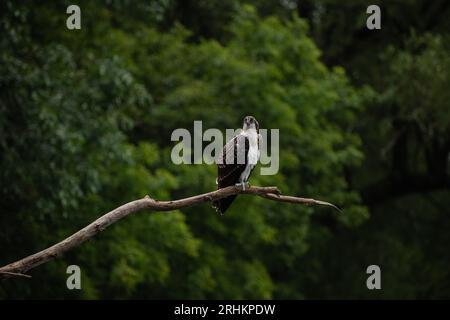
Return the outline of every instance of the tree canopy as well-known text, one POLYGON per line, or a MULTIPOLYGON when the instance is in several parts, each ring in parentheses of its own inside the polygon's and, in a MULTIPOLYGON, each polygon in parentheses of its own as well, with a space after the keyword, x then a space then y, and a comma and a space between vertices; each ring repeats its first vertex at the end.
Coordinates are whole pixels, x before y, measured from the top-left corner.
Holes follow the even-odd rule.
POLYGON ((0 254, 1 266, 55 243, 118 205, 148 195, 156 199, 175 199, 215 190, 215 165, 176 165, 171 162, 171 132, 178 127, 192 130, 194 120, 202 120, 204 128, 239 128, 244 115, 255 115, 263 129, 280 129, 280 170, 276 175, 262 176, 255 170, 250 183, 258 185, 275 185, 287 193, 324 199, 344 207, 344 215, 318 207, 291 206, 253 197, 239 197, 225 216, 218 216, 208 204, 166 213, 141 213, 125 219, 74 251, 32 271, 32 279, 5 280, 0 287, 1 298, 212 298, 216 299, 303 298, 441 298, 450 296, 448 263, 449 189, 450 116, 448 112, 450 67, 448 24, 449 4, 440 0, 425 9, 425 0, 383 6, 382 30, 365 30, 366 2, 353 0, 344 5, 336 1, 172 1, 78 1, 82 14, 82 30, 67 30, 66 25, 68 1, 25 4, 6 0, 0 14, 0 254), (369 291, 365 285, 367 265, 379 264, 383 273, 383 291, 369 291), (83 290, 66 290, 66 267, 72 263, 81 266, 83 290))

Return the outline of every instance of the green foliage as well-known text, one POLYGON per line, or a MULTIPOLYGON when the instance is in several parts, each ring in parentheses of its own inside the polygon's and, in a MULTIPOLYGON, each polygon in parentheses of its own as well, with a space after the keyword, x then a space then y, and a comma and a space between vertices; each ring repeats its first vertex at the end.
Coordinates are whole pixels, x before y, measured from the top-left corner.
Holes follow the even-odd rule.
POLYGON ((427 35, 420 37, 414 35, 406 42, 407 50, 399 52, 391 47, 388 53, 392 57, 390 77, 387 79, 388 85, 383 98, 393 104, 392 112, 397 114, 401 120, 416 124, 426 143, 431 143, 434 138, 439 139, 440 143, 445 142, 450 134, 450 115, 447 111, 448 101, 450 101, 450 94, 448 87, 450 80, 450 48, 448 44, 448 37, 427 35))
MULTIPOLYGON (((275 298, 372 297, 365 287, 365 266, 376 263, 369 252, 385 252, 380 261, 392 271, 385 281, 393 286, 383 297, 415 297, 428 294, 402 282, 405 277, 413 277, 430 254, 443 255, 442 246, 423 243, 402 230, 405 222, 400 201, 369 210, 361 195, 362 186, 386 172, 374 165, 381 153, 370 148, 382 146, 395 134, 392 118, 414 123, 426 142, 446 144, 449 135, 448 94, 449 66, 447 38, 438 36, 413 37, 404 48, 393 47, 373 53, 386 57, 386 67, 376 68, 359 55, 351 60, 373 76, 372 89, 357 76, 358 71, 346 62, 345 47, 354 40, 351 34, 326 44, 326 37, 340 16, 327 9, 336 7, 333 1, 320 2, 314 11, 302 6, 297 10, 304 16, 316 11, 315 18, 301 18, 286 1, 283 6, 266 1, 243 4, 238 1, 200 1, 193 3, 163 1, 108 1, 104 4, 81 0, 83 30, 70 31, 65 28, 65 8, 69 3, 33 4, 28 7, 6 0, 0 18, 0 214, 0 256, 0 266, 51 245, 119 205, 146 195, 162 200, 182 198, 215 189, 216 167, 207 165, 174 165, 170 159, 172 130, 179 128, 193 129, 194 120, 203 120, 203 128, 239 128, 244 115, 254 115, 264 129, 280 128, 280 172, 275 176, 260 176, 258 166, 251 179, 252 184, 277 185, 284 193, 327 200, 344 207, 344 214, 338 216, 331 210, 277 203, 256 197, 239 196, 225 216, 218 216, 208 204, 165 213, 140 212, 117 223, 63 257, 33 270, 31 281, 11 280, 0 287, 1 298, 165 298, 264 299, 275 298), (68 264, 78 264, 82 270, 82 291, 68 291, 65 285, 68 264), (341 62, 350 72, 339 66, 326 66, 324 61, 337 60, 342 53, 341 62), (408 236, 419 242, 408 243, 408 236), (367 173, 357 169, 363 165, 367 173)), ((433 233, 432 225, 442 217, 436 210, 427 218, 414 211, 413 218, 425 220, 418 232, 425 237, 433 233)), ((449 277, 445 265, 433 255, 429 270, 435 284, 449 277)), ((424 171, 425 163, 436 152, 425 148, 413 167, 424 171)), ((359 14, 353 22, 337 28, 336 33, 357 29, 364 19, 359 14)), ((410 209, 431 210, 427 201, 411 202, 410 209)), ((442 243, 448 242, 445 233, 448 219, 440 225, 442 243)), ((444 296, 447 289, 439 287, 435 295, 444 296)), ((419 281, 425 282, 424 271, 419 281)))

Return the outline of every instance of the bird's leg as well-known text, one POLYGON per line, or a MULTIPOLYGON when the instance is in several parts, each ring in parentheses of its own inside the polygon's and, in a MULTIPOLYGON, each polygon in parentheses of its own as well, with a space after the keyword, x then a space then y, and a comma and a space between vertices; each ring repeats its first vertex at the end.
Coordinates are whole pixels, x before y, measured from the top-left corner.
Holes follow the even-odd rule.
POLYGON ((242 191, 245 191, 248 186, 249 186, 248 182, 242 181, 243 182, 236 183, 235 186, 242 189, 242 191))
POLYGON ((246 187, 248 189, 250 185, 249 186, 248 180, 246 180, 242 182, 243 186, 243 191, 245 191, 246 187))

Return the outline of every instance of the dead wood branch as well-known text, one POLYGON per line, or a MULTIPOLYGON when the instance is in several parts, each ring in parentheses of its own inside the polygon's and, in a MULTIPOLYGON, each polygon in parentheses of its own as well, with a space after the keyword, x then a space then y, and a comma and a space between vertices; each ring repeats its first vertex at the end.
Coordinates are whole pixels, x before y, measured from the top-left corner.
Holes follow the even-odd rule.
POLYGON ((29 270, 49 261, 76 247, 105 229, 112 224, 129 215, 144 209, 155 211, 170 211, 187 207, 198 204, 212 201, 236 194, 257 195, 271 200, 306 205, 324 205, 332 207, 339 210, 337 207, 330 203, 307 198, 301 198, 281 195, 277 187, 265 187, 251 186, 244 191, 233 186, 183 199, 169 201, 159 201, 146 196, 142 199, 136 200, 125 204, 105 214, 84 228, 76 232, 67 238, 56 244, 46 249, 0 268, 0 278, 5 278, 14 276, 29 277, 31 276, 24 274, 29 270))

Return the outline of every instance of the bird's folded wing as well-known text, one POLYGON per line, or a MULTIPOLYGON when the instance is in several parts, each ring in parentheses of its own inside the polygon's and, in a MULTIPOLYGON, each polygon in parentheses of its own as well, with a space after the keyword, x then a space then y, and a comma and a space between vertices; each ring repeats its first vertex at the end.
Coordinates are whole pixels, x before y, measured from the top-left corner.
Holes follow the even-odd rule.
POLYGON ((229 164, 245 164, 246 161, 245 156, 248 150, 248 139, 243 135, 238 135, 226 143, 222 150, 217 157, 216 162, 219 166, 224 166, 229 164), (239 159, 239 163, 238 162, 239 159))
POLYGON ((219 174, 217 180, 219 183, 238 170, 242 170, 242 167, 245 167, 246 160, 245 157, 246 153, 248 150, 248 139, 243 135, 237 135, 226 144, 219 155, 216 162, 218 166, 219 174))

